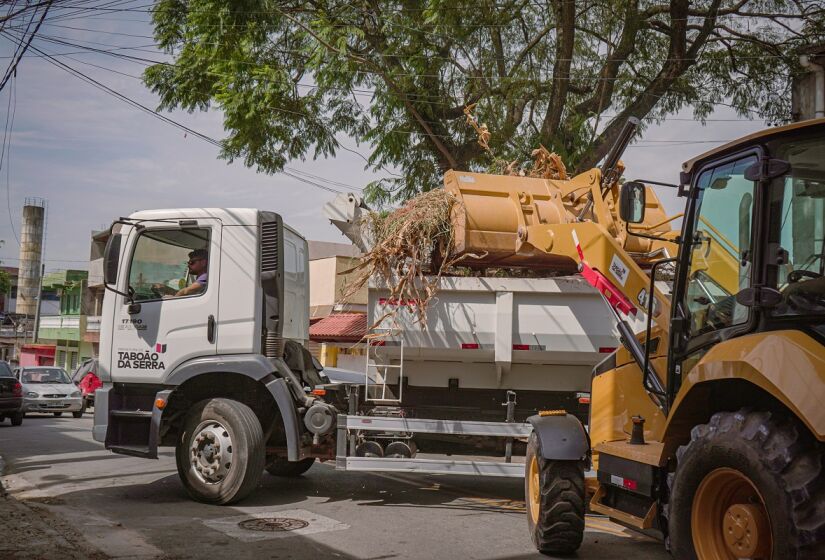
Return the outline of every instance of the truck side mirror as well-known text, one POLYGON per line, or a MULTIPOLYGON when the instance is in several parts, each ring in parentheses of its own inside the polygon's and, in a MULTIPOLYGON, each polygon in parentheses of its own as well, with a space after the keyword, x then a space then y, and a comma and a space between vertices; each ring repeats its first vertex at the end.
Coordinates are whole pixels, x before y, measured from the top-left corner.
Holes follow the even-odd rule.
POLYGON ((104 261, 103 265, 104 279, 104 285, 116 285, 122 236, 119 234, 112 234, 108 240, 104 252, 104 261))
POLYGON ((619 211, 621 219, 630 224, 640 223, 644 221, 646 200, 646 189, 645 185, 637 181, 630 181, 622 185, 620 192, 620 198, 619 211))

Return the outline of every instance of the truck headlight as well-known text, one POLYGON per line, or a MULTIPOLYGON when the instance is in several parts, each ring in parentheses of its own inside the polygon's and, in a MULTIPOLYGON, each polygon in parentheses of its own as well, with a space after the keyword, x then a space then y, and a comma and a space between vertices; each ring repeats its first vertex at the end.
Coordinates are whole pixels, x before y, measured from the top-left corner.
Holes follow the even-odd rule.
POLYGON ((39 396, 39 394, 38 393, 29 391, 29 392, 26 393, 26 397, 31 398, 38 398, 39 396))
POLYGON ((75 398, 82 396, 80 391, 75 391, 70 394, 70 397, 75 398))

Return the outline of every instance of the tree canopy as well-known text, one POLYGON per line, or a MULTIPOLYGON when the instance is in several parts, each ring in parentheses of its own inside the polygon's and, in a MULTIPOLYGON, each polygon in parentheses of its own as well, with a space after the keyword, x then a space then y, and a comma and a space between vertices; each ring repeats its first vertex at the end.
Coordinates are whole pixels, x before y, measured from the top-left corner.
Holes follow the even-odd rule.
POLYGON ((493 165, 493 154, 502 160, 524 159, 539 143, 560 154, 569 167, 580 170, 591 167, 605 155, 629 115, 654 123, 688 106, 701 121, 719 105, 731 105, 740 115, 756 115, 775 123, 790 115, 789 75, 798 70, 798 55, 804 48, 825 40, 822 2, 806 0, 412 0, 158 0, 154 9, 155 36, 174 61, 149 67, 143 79, 160 96, 162 109, 206 110, 215 105, 223 111, 225 131, 222 156, 268 172, 277 172, 292 159, 332 156, 342 147, 338 139, 349 136, 371 149, 367 164, 376 170, 394 165, 402 174, 370 184, 368 195, 379 202, 398 201, 438 186, 445 169, 481 170, 493 165), (490 129, 489 152, 479 144, 477 132, 467 124, 464 109, 472 104, 475 117, 490 129))

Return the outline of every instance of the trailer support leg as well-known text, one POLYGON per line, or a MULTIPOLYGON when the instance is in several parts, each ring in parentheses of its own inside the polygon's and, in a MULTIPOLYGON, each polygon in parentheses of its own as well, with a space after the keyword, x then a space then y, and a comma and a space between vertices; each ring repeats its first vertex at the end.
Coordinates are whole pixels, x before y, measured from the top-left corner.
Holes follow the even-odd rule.
MULTIPOLYGON (((506 402, 502 404, 506 407, 506 422, 513 423, 515 420, 516 392, 509 390, 506 393, 506 402)), ((505 462, 509 464, 512 460, 513 438, 507 438, 505 444, 505 462)))

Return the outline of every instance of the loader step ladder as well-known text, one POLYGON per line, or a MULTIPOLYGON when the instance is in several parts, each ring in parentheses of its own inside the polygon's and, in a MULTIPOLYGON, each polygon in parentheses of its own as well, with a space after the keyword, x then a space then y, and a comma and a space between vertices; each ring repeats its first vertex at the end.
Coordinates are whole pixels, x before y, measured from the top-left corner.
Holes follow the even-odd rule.
POLYGON ((515 438, 528 438, 533 428, 529 423, 517 423, 407 418, 346 415, 339 415, 337 419, 337 438, 336 469, 351 471, 376 471, 405 473, 469 475, 520 478, 524 477, 525 464, 509 462, 416 458, 360 457, 355 455, 354 445, 349 435, 355 432, 377 432, 420 433, 515 438))
POLYGON ((373 332, 382 336, 370 339, 367 348, 365 379, 365 401, 383 404, 400 404, 403 396, 403 382, 404 344, 403 340, 388 340, 390 329, 374 329, 373 332), (399 364, 381 363, 389 358, 380 358, 380 349, 388 346, 400 348, 399 364), (398 396, 394 395, 389 386, 389 374, 394 370, 398 370, 398 396), (371 383, 371 373, 375 374, 371 383))

